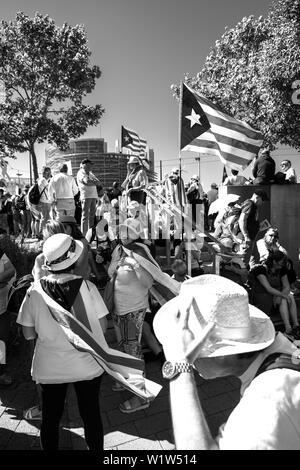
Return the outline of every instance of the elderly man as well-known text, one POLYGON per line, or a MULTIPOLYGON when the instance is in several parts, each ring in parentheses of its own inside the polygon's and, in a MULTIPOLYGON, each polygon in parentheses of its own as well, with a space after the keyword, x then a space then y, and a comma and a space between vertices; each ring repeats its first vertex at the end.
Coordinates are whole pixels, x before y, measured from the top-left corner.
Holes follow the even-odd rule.
POLYGON ((79 189, 73 176, 68 174, 68 168, 67 164, 63 164, 60 169, 58 174, 54 175, 49 184, 48 192, 50 200, 54 203, 55 210, 56 214, 56 218, 59 220, 62 215, 74 216, 75 212, 75 205, 74 196, 78 193, 79 189))
POLYGON ((281 167, 281 171, 276 173, 275 178, 275 182, 278 184, 296 184, 297 182, 297 176, 295 171, 291 164, 291 160, 283 160, 280 165, 281 167))
POLYGON ((93 227, 95 218, 96 208, 96 204, 98 197, 97 186, 101 186, 99 179, 91 172, 91 169, 93 162, 87 158, 81 161, 79 172, 77 174, 77 182, 80 192, 80 199, 82 208, 81 223, 81 230, 84 236, 85 236, 89 228, 93 227))
POLYGON ((295 450, 300 448, 300 366, 300 350, 280 333, 275 334, 274 327, 269 317, 255 307, 249 304, 246 290, 239 285, 223 277, 214 275, 204 275, 186 281, 182 284, 179 296, 166 303, 158 312, 154 320, 154 330, 158 340, 162 343, 167 361, 162 368, 163 378, 170 380, 170 397, 174 436, 177 449, 218 450, 295 450), (205 379, 211 379, 228 376, 237 376, 241 382, 241 399, 230 415, 225 425, 222 426, 216 439, 212 438, 202 407, 201 400, 198 394, 193 373, 194 369, 205 379))

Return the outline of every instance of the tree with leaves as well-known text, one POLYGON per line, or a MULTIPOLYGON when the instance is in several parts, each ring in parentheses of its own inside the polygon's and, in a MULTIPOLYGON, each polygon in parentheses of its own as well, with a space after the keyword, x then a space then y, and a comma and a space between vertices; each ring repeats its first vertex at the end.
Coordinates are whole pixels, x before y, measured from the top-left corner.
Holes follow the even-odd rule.
POLYGON ((35 144, 45 142, 56 145, 62 150, 67 149, 69 139, 81 136, 90 125, 97 125, 104 111, 101 105, 89 106, 83 103, 83 99, 94 89, 97 80, 101 75, 99 67, 89 65, 91 52, 88 47, 87 35, 82 25, 71 26, 65 23, 59 28, 48 15, 37 14, 31 18, 20 11, 14 21, 8 22, 2 20, 0 24, 0 77, 2 90, 0 104, 0 154, 10 156, 17 152, 30 151, 32 159, 34 178, 38 178, 38 173, 35 144))
MULTIPOLYGON (((243 19, 234 28, 226 29, 220 40, 216 41, 215 45, 208 56, 202 69, 196 76, 191 77, 187 74, 184 79, 186 83, 216 104, 225 112, 248 123, 255 128, 261 131, 264 136, 264 144, 273 148, 277 144, 285 144, 300 150, 300 117, 299 108, 291 99, 293 91, 292 85, 300 76, 300 0, 276 0, 272 5, 266 17, 260 17, 256 19, 252 16, 243 19)), ((172 85, 173 91, 178 97, 180 88, 176 85, 172 85)))

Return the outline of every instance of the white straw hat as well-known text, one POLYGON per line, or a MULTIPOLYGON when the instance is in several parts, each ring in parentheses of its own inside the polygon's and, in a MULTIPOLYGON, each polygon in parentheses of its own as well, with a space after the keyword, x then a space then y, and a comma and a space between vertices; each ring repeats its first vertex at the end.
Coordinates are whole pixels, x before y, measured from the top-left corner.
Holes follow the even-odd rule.
POLYGON ((45 258, 45 262, 44 267, 51 271, 58 271, 63 270, 73 265, 79 258, 82 253, 83 249, 83 244, 80 240, 75 240, 70 236, 66 234, 60 233, 50 236, 45 242, 43 246, 43 253, 45 258))
POLYGON ((247 291, 240 285, 226 278, 215 275, 202 275, 183 282, 179 295, 162 306, 155 316, 153 325, 156 336, 162 345, 167 344, 176 354, 176 344, 172 345, 172 330, 176 327, 178 311, 185 311, 190 307, 190 314, 188 324, 196 339, 201 336, 201 332, 208 322, 212 322, 216 325, 208 336, 199 353, 198 357, 214 357, 232 355, 261 350, 269 346, 274 341, 275 335, 274 327, 269 317, 257 308, 249 304, 247 291))
POLYGON ((131 156, 128 161, 128 164, 135 163, 140 163, 140 159, 136 156, 131 156))

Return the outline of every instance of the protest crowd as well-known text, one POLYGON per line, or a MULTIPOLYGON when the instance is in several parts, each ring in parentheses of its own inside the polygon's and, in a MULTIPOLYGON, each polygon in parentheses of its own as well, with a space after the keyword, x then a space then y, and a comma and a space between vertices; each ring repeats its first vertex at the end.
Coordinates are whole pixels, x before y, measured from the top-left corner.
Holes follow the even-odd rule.
POLYGON ((0 233, 1 257, 0 261, 1 303, 0 328, 0 387, 9 389, 15 380, 9 373, 9 337, 12 323, 16 323, 34 350, 31 371, 39 399, 35 406, 23 411, 26 420, 41 420, 41 447, 45 450, 59 449, 59 427, 63 412, 68 384, 73 382, 89 450, 103 450, 103 426, 101 420, 101 380, 104 373, 113 378, 112 391, 129 390, 132 397, 119 405, 119 411, 126 414, 149 408, 161 388, 145 376, 144 361, 160 361, 164 378, 170 381, 170 405, 176 449, 300 449, 300 379, 298 362, 290 360, 298 352, 294 342, 300 339, 300 330, 297 312, 297 276, 286 246, 281 246, 279 229, 267 223, 259 223, 259 210, 269 197, 261 186, 297 183, 297 177, 289 160, 283 160, 278 172, 268 149, 263 149, 255 160, 252 179, 246 178, 233 169, 223 182, 223 186, 253 186, 252 196, 243 201, 229 193, 222 198, 215 182, 205 194, 197 174, 184 182, 180 167, 174 167, 162 182, 149 181, 148 171, 139 157, 129 156, 127 177, 123 182, 115 181, 112 187, 104 188, 99 175, 94 175, 92 160, 82 159, 77 176, 69 175, 66 163, 53 175, 50 167, 44 167, 40 178, 32 185, 25 185, 15 196, 0 188, 0 214, 6 214, 7 228, 0 233), (210 434, 195 386, 194 374, 198 373, 207 380, 232 374, 241 380, 241 400, 215 440, 210 434), (7 238, 18 245, 35 244, 37 249, 31 270, 18 277, 18 267, 5 248, 7 238), (112 322, 118 349, 111 349, 106 339, 107 320, 112 322), (207 269, 202 254, 208 250, 218 261, 218 272, 214 271, 215 263, 207 269), (170 263, 166 266, 159 261, 162 250, 169 250, 170 263), (275 314, 280 316, 281 331, 276 331, 272 319, 275 314), (17 293, 21 295, 17 313, 11 314, 17 293), (264 423, 257 424, 258 417, 264 413, 264 423))

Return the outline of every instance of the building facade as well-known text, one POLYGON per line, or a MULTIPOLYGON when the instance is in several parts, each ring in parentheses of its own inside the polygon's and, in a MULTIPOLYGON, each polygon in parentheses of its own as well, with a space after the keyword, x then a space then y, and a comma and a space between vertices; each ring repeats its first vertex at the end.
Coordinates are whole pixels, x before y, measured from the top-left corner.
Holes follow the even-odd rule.
POLYGON ((127 165, 128 155, 114 152, 107 152, 107 144, 103 138, 84 138, 70 141, 68 150, 62 151, 55 147, 50 147, 45 149, 46 157, 46 164, 51 167, 53 174, 59 171, 59 168, 65 161, 71 169, 73 175, 75 178, 80 167, 80 163, 83 159, 88 158, 93 162, 93 166, 92 171, 100 180, 104 188, 110 187, 114 181, 119 181, 120 185, 126 177, 127 171, 127 165))

